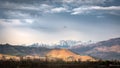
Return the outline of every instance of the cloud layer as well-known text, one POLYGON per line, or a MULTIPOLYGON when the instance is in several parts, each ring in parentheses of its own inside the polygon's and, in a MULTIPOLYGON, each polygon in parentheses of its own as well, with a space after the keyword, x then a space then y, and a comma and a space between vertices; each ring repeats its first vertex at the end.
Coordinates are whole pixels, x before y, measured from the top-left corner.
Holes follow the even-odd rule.
POLYGON ((103 12, 108 13, 113 12, 120 11, 120 6, 110 6, 106 7, 98 6, 84 6, 76 8, 75 8, 71 11, 74 11, 70 14, 77 15, 77 14, 90 13, 92 11, 99 11, 103 13, 105 13, 103 12))
POLYGON ((8 42, 13 43, 22 43, 22 42, 28 44, 30 43, 43 41, 44 42, 55 42, 61 40, 83 40, 81 41, 90 40, 95 40, 95 41, 107 39, 113 37, 119 37, 120 35, 120 30, 117 29, 120 29, 119 25, 120 25, 119 20, 120 22, 120 4, 119 0, 0 0, 0 42, 3 43, 8 42), (21 42, 22 39, 23 37, 24 39, 25 40, 21 42))
POLYGON ((31 16, 36 17, 34 16, 39 17, 41 15, 48 13, 48 14, 55 13, 68 13, 72 15, 88 14, 88 13, 90 14, 92 12, 96 12, 96 14, 99 13, 97 14, 101 13, 103 14, 110 13, 108 14, 112 13, 115 13, 119 15, 120 15, 119 13, 120 9, 120 6, 112 5, 112 4, 108 6, 106 5, 113 2, 115 0, 39 0, 41 1, 36 0, 32 1, 33 0, 27 1, 28 0, 24 1, 12 1, 6 0, 4 1, 0 1, 0 5, 1 13, 3 13, 4 16, 1 17, 6 18, 30 18, 31 16), (16 15, 17 13, 17 17, 16 15))

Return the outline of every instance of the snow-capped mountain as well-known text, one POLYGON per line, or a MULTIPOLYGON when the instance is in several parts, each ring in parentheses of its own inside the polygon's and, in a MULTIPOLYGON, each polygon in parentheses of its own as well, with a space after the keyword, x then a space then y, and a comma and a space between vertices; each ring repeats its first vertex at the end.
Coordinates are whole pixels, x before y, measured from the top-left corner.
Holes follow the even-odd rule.
POLYGON ((92 43, 92 41, 85 42, 72 40, 63 40, 59 41, 59 43, 54 45, 53 44, 54 48, 65 48, 69 49, 76 46, 80 45, 83 46, 87 46, 87 45, 92 43))

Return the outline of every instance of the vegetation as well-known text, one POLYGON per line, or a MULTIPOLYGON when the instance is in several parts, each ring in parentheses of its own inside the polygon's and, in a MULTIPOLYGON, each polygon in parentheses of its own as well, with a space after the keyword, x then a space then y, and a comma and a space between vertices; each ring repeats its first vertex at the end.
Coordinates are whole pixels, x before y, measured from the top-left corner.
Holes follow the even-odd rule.
POLYGON ((95 62, 89 62, 91 61, 83 62, 79 61, 69 62, 65 62, 61 60, 55 61, 49 61, 45 60, 47 61, 37 60, 25 60, 17 61, 10 59, 12 60, 0 60, 0 68, 120 68, 120 61, 102 61, 102 60, 95 62))

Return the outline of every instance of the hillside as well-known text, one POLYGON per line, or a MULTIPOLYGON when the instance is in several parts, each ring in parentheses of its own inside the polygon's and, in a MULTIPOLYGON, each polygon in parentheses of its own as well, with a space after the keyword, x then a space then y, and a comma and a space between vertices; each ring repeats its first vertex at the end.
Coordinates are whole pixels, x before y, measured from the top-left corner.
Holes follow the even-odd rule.
POLYGON ((0 47, 0 53, 3 54, 11 55, 18 56, 32 55, 37 55, 44 56, 50 49, 43 47, 31 47, 21 46, 15 45, 13 46, 9 44, 1 44, 0 47))
POLYGON ((89 56, 83 56, 76 54, 69 50, 65 49, 53 49, 55 50, 50 50, 52 51, 48 52, 46 56, 48 56, 50 58, 56 58, 61 59, 65 61, 95 61, 95 59, 89 56))
POLYGON ((120 38, 115 38, 111 39, 103 41, 97 42, 98 43, 89 44, 86 46, 82 45, 78 45, 71 48, 70 50, 72 50, 72 51, 77 53, 80 54, 85 55, 89 55, 100 59, 109 60, 116 60, 114 59, 119 60, 120 60, 120 38))

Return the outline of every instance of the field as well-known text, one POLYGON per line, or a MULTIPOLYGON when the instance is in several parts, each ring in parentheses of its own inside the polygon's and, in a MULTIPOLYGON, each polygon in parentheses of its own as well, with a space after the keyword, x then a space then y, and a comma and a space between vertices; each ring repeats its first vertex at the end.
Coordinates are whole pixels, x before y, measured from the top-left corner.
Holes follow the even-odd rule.
POLYGON ((0 60, 0 68, 120 68, 120 62, 118 61, 104 61, 100 60, 102 61, 92 62, 89 61, 85 62, 80 62, 82 61, 76 62, 78 61, 70 62, 65 62, 60 60, 58 61, 50 61, 52 62, 47 61, 33 60, 23 60, 19 61, 9 60, 0 60))

